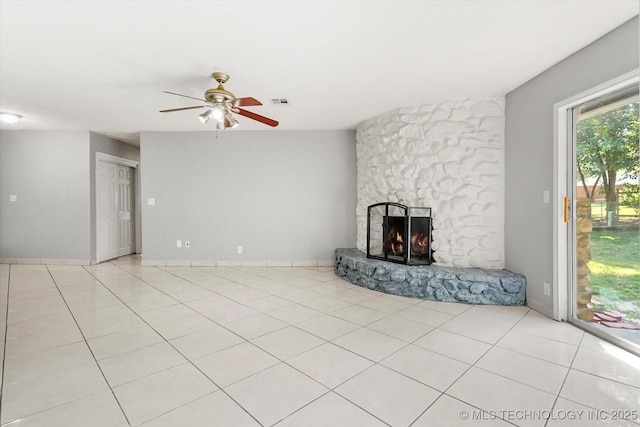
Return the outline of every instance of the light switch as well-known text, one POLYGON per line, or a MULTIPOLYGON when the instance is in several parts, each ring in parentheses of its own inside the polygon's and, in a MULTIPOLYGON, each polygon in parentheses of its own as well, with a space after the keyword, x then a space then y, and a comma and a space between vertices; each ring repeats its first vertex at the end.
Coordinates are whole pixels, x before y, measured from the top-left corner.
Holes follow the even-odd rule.
POLYGON ((543 190, 543 203, 545 204, 549 204, 550 202, 550 192, 549 190, 545 190, 544 192, 543 190))
POLYGON ((10 195, 9 201, 12 202, 16 202, 17 200, 17 195, 10 195))
POLYGON ((155 205, 156 203, 156 202, 155 198, 148 198, 148 205, 155 205))

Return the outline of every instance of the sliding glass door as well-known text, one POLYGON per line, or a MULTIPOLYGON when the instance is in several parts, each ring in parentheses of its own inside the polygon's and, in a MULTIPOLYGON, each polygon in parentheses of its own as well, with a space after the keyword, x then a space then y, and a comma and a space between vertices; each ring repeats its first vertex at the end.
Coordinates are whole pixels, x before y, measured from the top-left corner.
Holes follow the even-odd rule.
POLYGON ((638 130, 638 83, 610 92, 571 108, 569 134, 572 140, 568 145, 569 170, 567 194, 564 203, 569 245, 569 319, 575 324, 640 354, 640 228, 639 221, 640 199, 640 154, 638 130))

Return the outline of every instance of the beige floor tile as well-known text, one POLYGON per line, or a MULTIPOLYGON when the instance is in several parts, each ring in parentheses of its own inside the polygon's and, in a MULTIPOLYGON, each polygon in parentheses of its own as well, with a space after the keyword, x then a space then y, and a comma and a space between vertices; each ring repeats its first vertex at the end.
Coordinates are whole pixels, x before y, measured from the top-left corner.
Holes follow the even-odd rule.
POLYGON ((439 392, 407 377, 379 365, 375 365, 335 389, 335 392, 392 426, 408 426, 412 422, 440 396, 439 392), (379 386, 384 383, 384 387, 379 386))
POLYGON ((481 426, 482 427, 512 427, 512 424, 498 418, 493 414, 486 413, 479 409, 444 394, 439 397, 437 401, 430 406, 428 410, 421 415, 411 427, 427 427, 436 426, 459 427, 481 426))
POLYGON ((260 313, 255 315, 247 317, 225 324, 225 327, 245 339, 248 340, 282 329, 289 326, 284 322, 265 314, 260 313))
POLYGON ((305 306, 324 313, 330 313, 349 306, 353 304, 352 303, 339 299, 329 295, 321 296, 303 301, 301 304, 305 306))
MULTIPOLYGON (((472 367, 447 390, 447 394, 471 405, 489 412, 502 414, 510 410, 528 411, 532 413, 536 411, 550 411, 555 401, 555 395, 534 388, 492 373, 472 367)), ((518 425, 525 426, 544 426, 546 419, 532 417, 528 419, 519 420, 518 425)))
POLYGON ((296 327, 304 330, 326 340, 332 340, 360 328, 360 326, 342 319, 334 317, 330 315, 322 315, 297 324, 296 327))
POLYGON ((616 381, 639 388, 640 388, 640 361, 638 357, 624 350, 606 342, 601 342, 595 345, 581 346, 578 350, 571 368, 616 381))
POLYGON ((162 342, 163 338, 150 327, 145 325, 145 326, 98 337, 86 340, 94 356, 98 361, 105 358, 128 352, 157 343, 162 342))
POLYGON ((281 363, 232 385, 225 389, 233 399, 246 409, 263 425, 271 425, 286 417, 326 393, 328 389, 301 373, 287 365, 281 363))
POLYGON ((278 358, 282 360, 286 360, 320 345, 326 342, 322 339, 294 327, 287 327, 261 336, 252 340, 252 343, 278 358))
POLYGON ((39 351, 5 359, 3 384, 9 384, 17 382, 37 380, 39 377, 72 367, 89 363, 95 363, 94 359, 86 343, 84 341, 39 351))
POLYGON ((325 426, 338 427, 382 427, 387 425, 359 407, 334 393, 331 392, 324 395, 283 420, 283 421, 277 424, 278 427, 297 427, 301 426, 312 427, 321 427, 325 426))
POLYGON ((496 343, 496 346, 514 351, 564 366, 569 367, 573 361, 578 348, 577 346, 535 335, 527 334, 515 327, 496 343))
POLYGON ((144 427, 208 426, 258 427, 261 426, 236 403, 221 391, 217 391, 203 397, 160 416, 144 424, 144 427))
POLYGON ((337 317, 362 326, 365 326, 388 316, 389 314, 363 306, 354 304, 333 312, 331 314, 332 316, 337 317))
POLYGON ((412 321, 433 327, 438 327, 454 318, 452 315, 438 311, 420 307, 421 306, 412 306, 398 313, 399 316, 412 321))
POLYGON ((65 313, 29 320, 12 323, 7 324, 7 338, 11 338, 30 334, 48 331, 55 329, 76 326, 73 316, 68 312, 65 313))
POLYGON ((373 365, 374 363, 354 353, 330 343, 327 343, 299 355, 288 360, 287 363, 329 388, 333 388, 353 377, 359 373, 373 365))
POLYGON ((214 325, 196 332, 173 339, 169 341, 174 347, 186 357, 191 360, 198 358, 235 345, 244 341, 244 339, 224 328, 218 325, 214 325))
POLYGON ((134 426, 150 420, 202 397, 216 390, 216 386, 200 372, 190 364, 186 363, 139 379, 114 388, 113 391, 128 419, 134 426))
POLYGON ((557 400, 553 410, 553 415, 545 427, 637 427, 640 423, 637 417, 633 417, 633 411, 621 412, 621 417, 617 416, 617 413, 606 410, 594 409, 560 397, 557 400), (629 419, 624 419, 626 414, 629 419))
POLYGON ((98 363, 108 382, 112 388, 169 368, 185 363, 186 359, 182 355, 166 342, 162 342, 125 353, 123 353, 100 360, 98 363))
POLYGON ((276 318, 286 323, 294 325, 319 316, 323 315, 323 313, 304 306, 299 304, 295 304, 274 310, 268 312, 268 315, 276 318))
POLYGON ((399 339, 408 342, 412 342, 433 330, 433 327, 404 318, 398 315, 393 315, 367 325, 366 327, 399 339))
POLYGON ((380 362, 383 365, 433 388, 440 391, 445 391, 461 376, 471 367, 469 365, 413 345, 409 345, 393 354, 380 362))
POLYGON ((76 325, 69 326, 32 334, 9 338, 6 341, 5 353, 8 358, 26 354, 79 342, 85 340, 76 325))
POLYGON ((0 422, 4 423, 21 418, 77 400, 108 389, 108 386, 95 362, 91 362, 39 376, 33 380, 11 383, 5 383, 3 387, 2 406, 2 413, 0 422))
POLYGON ((559 395, 564 398, 591 408, 609 411, 637 411, 640 400, 640 388, 634 387, 594 375, 575 370, 570 370, 559 395))
POLYGON ((10 424, 11 427, 45 427, 54 426, 77 427, 125 427, 129 426, 115 398, 110 390, 106 390, 88 396, 35 414, 16 421, 10 424))
POLYGON ((7 342, 0 350, 0 375, 4 375, 1 422, 5 427, 36 426, 202 425, 355 426, 397 425, 488 426, 640 426, 638 421, 605 419, 597 415, 617 409, 631 413, 640 403, 640 359, 565 322, 556 322, 524 306, 513 307, 446 303, 390 295, 355 286, 336 277, 332 267, 308 267, 222 266, 218 267, 140 266, 140 255, 89 266, 0 265, 0 342, 7 342), (549 420, 518 417, 515 410, 552 415, 549 420), (561 414, 572 414, 574 419, 556 419, 561 414))
POLYGON ((469 364, 473 364, 492 347, 489 344, 440 329, 435 329, 413 343, 424 348, 444 355, 469 364))
POLYGON ((539 359, 497 347, 494 347, 485 354, 474 366, 553 394, 558 394, 569 368, 539 359))
POLYGON ((216 352, 204 357, 194 360, 195 365, 220 387, 224 387, 243 379, 278 363, 279 360, 261 349, 250 343, 245 342, 241 344, 216 352))
POLYGON ((366 328, 361 328, 331 341, 335 344, 373 361, 378 362, 387 357, 401 348, 407 345, 407 343, 398 339, 389 336, 366 328))

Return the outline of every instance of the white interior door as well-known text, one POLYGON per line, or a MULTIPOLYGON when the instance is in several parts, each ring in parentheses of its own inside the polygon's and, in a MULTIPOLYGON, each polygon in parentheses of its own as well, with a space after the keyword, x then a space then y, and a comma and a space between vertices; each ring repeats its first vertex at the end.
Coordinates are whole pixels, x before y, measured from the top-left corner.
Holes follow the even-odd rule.
POLYGON ((119 247, 118 216, 118 165, 104 161, 97 161, 97 182, 96 205, 97 224, 96 235, 97 257, 98 262, 118 257, 119 247))
POLYGON ((134 252, 133 245, 133 223, 132 219, 133 201, 133 168, 120 165, 118 165, 118 177, 117 188, 118 210, 117 216, 118 224, 118 256, 128 255, 134 252))
POLYGON ((97 260, 99 262, 130 254, 135 253, 134 232, 135 205, 134 198, 134 168, 105 160, 98 160, 96 164, 97 170, 96 212, 97 218, 96 236, 97 260))

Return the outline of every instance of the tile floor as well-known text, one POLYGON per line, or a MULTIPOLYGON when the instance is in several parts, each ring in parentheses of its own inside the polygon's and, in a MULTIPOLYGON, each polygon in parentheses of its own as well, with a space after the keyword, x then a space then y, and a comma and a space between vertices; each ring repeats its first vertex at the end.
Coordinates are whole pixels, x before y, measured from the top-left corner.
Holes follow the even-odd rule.
POLYGON ((222 267, 141 267, 137 256, 89 267, 45 265, 0 265, 0 328, 3 353, 1 426, 324 426, 619 426, 640 424, 640 359, 565 323, 557 323, 525 307, 472 306, 410 299, 373 292, 337 279, 331 268, 271 267, 240 268, 222 267))

